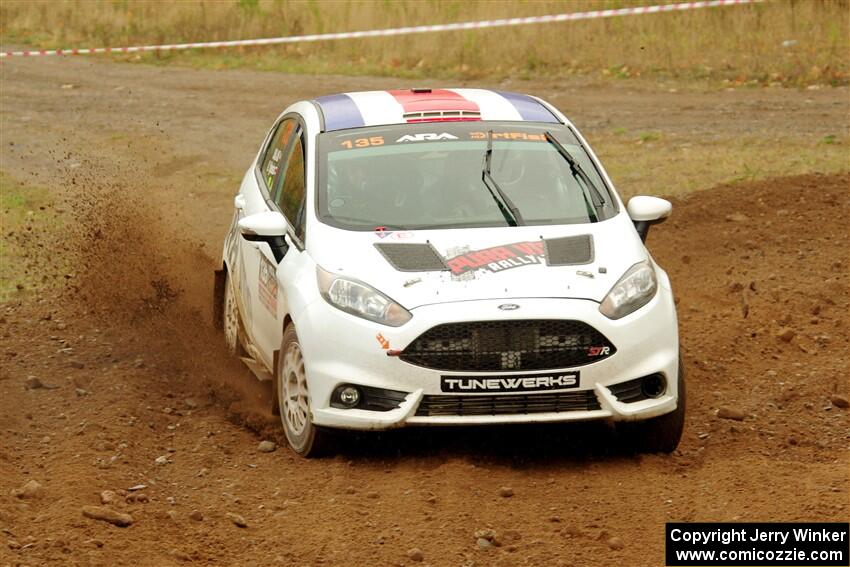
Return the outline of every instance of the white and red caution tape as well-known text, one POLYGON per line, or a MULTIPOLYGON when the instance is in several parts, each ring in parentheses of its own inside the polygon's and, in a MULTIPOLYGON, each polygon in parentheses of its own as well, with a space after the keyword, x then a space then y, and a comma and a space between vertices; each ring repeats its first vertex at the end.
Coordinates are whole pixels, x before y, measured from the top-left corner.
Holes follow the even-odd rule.
POLYGON ((437 32, 477 29, 615 17, 633 15, 648 14, 757 3, 764 0, 702 0, 682 3, 629 7, 625 8, 502 19, 361 31, 242 40, 139 46, 44 50, 32 50, 0 52, 0 58, 19 56, 76 55, 170 51, 203 48, 212 48, 246 46, 256 46, 376 37, 382 37, 437 32))

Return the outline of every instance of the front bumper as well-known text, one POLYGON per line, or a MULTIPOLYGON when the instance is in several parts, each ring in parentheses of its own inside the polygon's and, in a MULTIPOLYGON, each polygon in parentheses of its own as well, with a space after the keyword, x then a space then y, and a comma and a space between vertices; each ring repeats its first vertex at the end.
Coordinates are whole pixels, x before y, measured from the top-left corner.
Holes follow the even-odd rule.
MULTIPOLYGON (((320 299, 309 304, 295 321, 303 354, 310 392, 313 423, 321 426, 351 429, 386 429, 411 425, 461 425, 574 421, 600 419, 619 421, 640 420, 668 413, 676 408, 679 347, 677 321, 672 294, 661 286, 654 299, 635 313, 616 321, 609 320, 598 311, 598 304, 590 300, 544 298, 512 299, 521 308, 507 313, 496 308, 506 300, 485 300, 424 306, 414 309, 411 321, 399 328, 386 327, 341 312, 320 299), (603 360, 574 368, 543 371, 491 372, 452 372, 423 368, 386 355, 387 349, 401 350, 430 328, 443 323, 495 320, 570 319, 586 322, 604 334, 616 347, 616 353, 603 360), (580 385, 567 391, 591 391, 598 402, 598 409, 531 413, 501 413, 494 415, 416 415, 424 396, 449 395, 441 391, 440 376, 502 376, 555 373, 561 370, 580 370, 580 385), (409 392, 398 408, 383 412, 329 407, 333 388, 343 383, 409 392), (666 378, 667 390, 660 397, 625 403, 619 402, 607 386, 648 375, 661 372, 666 378)), ((522 392, 530 396, 554 392, 548 389, 543 392, 522 392)))

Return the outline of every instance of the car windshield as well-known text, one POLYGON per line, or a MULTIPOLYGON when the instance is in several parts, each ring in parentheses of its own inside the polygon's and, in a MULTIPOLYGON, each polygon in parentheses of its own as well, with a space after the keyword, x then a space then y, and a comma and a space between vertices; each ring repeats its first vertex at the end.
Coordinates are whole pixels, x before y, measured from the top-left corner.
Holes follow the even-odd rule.
POLYGON ((579 141, 570 129, 561 125, 511 122, 432 122, 344 130, 320 134, 318 148, 319 174, 317 197, 318 218, 324 223, 350 230, 464 228, 514 225, 511 212, 507 212, 506 200, 517 209, 523 225, 574 224, 602 221, 616 214, 616 204, 599 173, 579 141), (491 184, 485 181, 485 155, 489 146, 492 150, 489 167, 491 184), (559 151, 558 145, 572 157, 573 165, 559 151))

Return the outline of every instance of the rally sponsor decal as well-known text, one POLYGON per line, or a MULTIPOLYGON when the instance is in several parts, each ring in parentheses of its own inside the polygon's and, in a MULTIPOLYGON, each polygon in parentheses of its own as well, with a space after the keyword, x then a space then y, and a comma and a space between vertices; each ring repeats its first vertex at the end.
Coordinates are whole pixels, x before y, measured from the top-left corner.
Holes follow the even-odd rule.
POLYGON ((278 282, 276 276, 276 269, 274 264, 261 254, 258 283, 258 295, 261 303, 272 315, 277 320, 278 292, 278 282))
MULTIPOLYGON (((541 133, 517 132, 500 132, 492 131, 492 140, 506 140, 529 141, 547 141, 545 135, 541 133)), ((486 140, 489 136, 488 132, 475 131, 470 133, 470 139, 477 140, 486 140)))
POLYGON ((391 347, 389 340, 385 338, 383 334, 379 332, 376 336, 376 339, 379 344, 383 350, 387 350, 391 347))
POLYGON ((415 235, 415 233, 411 231, 395 231, 389 230, 385 227, 376 227, 374 231, 375 236, 381 239, 390 238, 397 240, 403 240, 413 238, 415 235))
POLYGON ((446 263, 455 277, 476 270, 484 270, 495 273, 511 269, 532 265, 545 264, 545 247, 542 241, 512 243, 463 253, 447 259, 446 263))
POLYGON ((441 376, 441 391, 456 393, 509 392, 519 392, 570 389, 579 387, 580 379, 580 371, 563 372, 540 375, 533 375, 483 376, 441 376))
POLYGON ((397 139, 395 143, 429 141, 452 140, 458 140, 458 137, 445 132, 443 133, 426 133, 410 134, 404 135, 397 139))

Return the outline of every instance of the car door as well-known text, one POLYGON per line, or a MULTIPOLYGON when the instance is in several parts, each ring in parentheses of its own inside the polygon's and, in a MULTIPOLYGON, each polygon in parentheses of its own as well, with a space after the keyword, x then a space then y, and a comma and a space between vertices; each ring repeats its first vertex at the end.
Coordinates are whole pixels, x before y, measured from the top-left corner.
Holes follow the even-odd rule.
MULTIPOLYGON (((266 347, 262 331, 268 323, 268 306, 274 307, 277 301, 277 291, 268 280, 267 275, 270 268, 268 264, 268 258, 275 259, 270 246, 264 242, 249 241, 239 237, 239 272, 243 322, 249 338, 249 355, 270 369, 273 367, 272 353, 266 347)), ((256 183, 257 191, 241 192, 242 202, 241 216, 245 216, 276 209, 272 196, 276 184, 283 179, 287 156, 298 127, 298 121, 293 117, 286 117, 277 124, 257 162, 250 182, 256 183)), ((277 262, 270 267, 273 273, 277 262)))
MULTIPOLYGON (((302 255, 304 234, 303 220, 305 196, 305 153, 303 127, 300 123, 295 126, 290 140, 279 162, 279 168, 273 177, 273 182, 269 189, 271 209, 281 212, 289 225, 287 239, 289 246, 283 258, 276 258, 273 250, 268 246, 259 247, 257 298, 253 305, 253 335, 263 357, 271 367, 275 350, 279 349, 284 318, 287 312, 285 291, 280 284, 286 274, 294 272, 302 255)), ((266 174, 266 181, 271 177, 266 174)))

